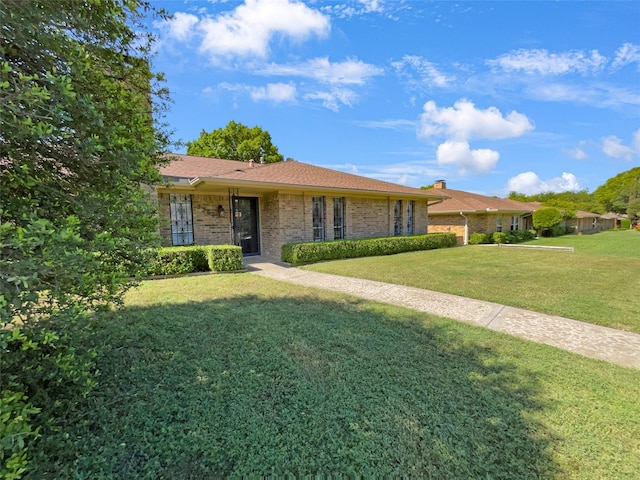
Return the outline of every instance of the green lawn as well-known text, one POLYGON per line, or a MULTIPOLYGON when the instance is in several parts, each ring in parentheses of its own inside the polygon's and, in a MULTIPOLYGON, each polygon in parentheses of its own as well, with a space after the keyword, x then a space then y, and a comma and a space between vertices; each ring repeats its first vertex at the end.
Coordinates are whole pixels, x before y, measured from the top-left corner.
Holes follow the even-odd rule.
POLYGON ((373 257, 334 261, 305 266, 308 270, 370 279, 460 295, 552 314, 640 333, 640 231, 608 231, 593 235, 575 235, 549 239, 545 238, 529 243, 542 245, 573 246, 576 252, 537 250, 510 247, 478 246, 408 253, 383 257, 373 257))
POLYGON ((33 453, 32 478, 197 479, 270 476, 346 476, 456 479, 493 478, 632 479, 640 469, 640 372, 589 359, 473 326, 330 292, 296 286, 248 274, 228 274, 149 281, 128 295, 123 310, 101 313, 84 330, 79 348, 92 345, 98 349, 99 385, 85 402, 80 400, 60 432, 41 439, 33 453))

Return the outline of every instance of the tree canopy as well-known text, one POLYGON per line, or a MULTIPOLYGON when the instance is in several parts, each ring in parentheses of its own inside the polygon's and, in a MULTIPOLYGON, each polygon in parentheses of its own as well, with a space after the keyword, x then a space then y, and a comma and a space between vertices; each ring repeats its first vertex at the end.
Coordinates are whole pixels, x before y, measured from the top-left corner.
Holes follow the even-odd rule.
POLYGON ((640 211, 640 167, 636 167, 623 172, 609 179, 594 191, 594 196, 603 206, 605 210, 621 214, 628 214, 630 217, 637 216, 640 211))
POLYGON ((170 143, 164 126, 160 123, 167 98, 161 83, 162 77, 149 69, 149 55, 152 38, 144 35, 144 17, 154 9, 145 0, 0 1, 0 165, 0 382, 3 421, 0 430, 0 478, 19 478, 28 463, 25 448, 34 440, 37 429, 30 424, 32 415, 37 415, 41 436, 52 431, 46 429, 74 411, 73 401, 84 397, 93 383, 89 352, 70 345, 66 332, 93 310, 119 300, 134 276, 145 269, 147 249, 157 243, 157 209, 145 187, 160 181, 158 168, 170 143), (10 436, 5 436, 5 419, 11 427, 10 436))
POLYGON ((563 211, 574 214, 578 210, 599 213, 604 213, 603 207, 598 202, 594 196, 586 190, 579 191, 551 192, 545 192, 531 195, 527 195, 511 191, 508 198, 514 200, 525 202, 540 202, 543 206, 555 207, 563 211))
POLYGON ((208 157, 242 161, 247 161, 251 160, 258 161, 262 158, 265 164, 283 161, 284 157, 279 152, 277 148, 272 142, 270 134, 258 126, 250 127, 231 120, 226 127, 207 132, 204 129, 196 140, 186 142, 187 148, 187 154, 208 157))
POLYGON ((562 221, 563 215, 561 211, 556 208, 552 207, 548 207, 544 208, 541 208, 534 211, 532 217, 533 226, 539 231, 543 231, 548 230, 557 225, 562 221))
POLYGON ((93 301, 111 299, 143 261, 138 252, 152 243, 155 230, 155 209, 140 185, 159 182, 158 165, 163 161, 161 155, 168 145, 168 137, 157 121, 165 105, 166 93, 160 86, 161 76, 150 71, 148 60, 150 40, 141 37, 143 15, 152 8, 147 2, 139 0, 104 0, 99 2, 71 1, 61 2, 39 1, 13 1, 0 3, 3 26, 0 39, 0 104, 2 111, 0 118, 0 209, 2 244, 0 309, 5 320, 20 314, 28 315, 36 293, 55 297, 55 304, 64 305, 70 294, 93 301))

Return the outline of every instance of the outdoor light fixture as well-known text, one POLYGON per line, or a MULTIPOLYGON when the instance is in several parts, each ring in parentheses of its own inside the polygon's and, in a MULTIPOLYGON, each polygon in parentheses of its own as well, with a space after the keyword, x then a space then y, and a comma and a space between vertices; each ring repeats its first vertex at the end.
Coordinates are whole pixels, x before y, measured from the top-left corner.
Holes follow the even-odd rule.
POLYGON ((225 217, 226 213, 224 207, 221 205, 219 205, 218 208, 218 215, 221 217, 225 217))

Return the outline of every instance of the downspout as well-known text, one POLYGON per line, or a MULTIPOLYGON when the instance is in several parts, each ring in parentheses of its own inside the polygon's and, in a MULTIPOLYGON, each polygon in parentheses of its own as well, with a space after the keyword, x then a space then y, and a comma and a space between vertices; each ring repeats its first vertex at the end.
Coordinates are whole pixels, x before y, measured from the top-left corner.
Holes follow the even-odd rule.
POLYGON ((468 219, 461 211, 460 214, 465 220, 464 232, 463 245, 468 245, 468 219))

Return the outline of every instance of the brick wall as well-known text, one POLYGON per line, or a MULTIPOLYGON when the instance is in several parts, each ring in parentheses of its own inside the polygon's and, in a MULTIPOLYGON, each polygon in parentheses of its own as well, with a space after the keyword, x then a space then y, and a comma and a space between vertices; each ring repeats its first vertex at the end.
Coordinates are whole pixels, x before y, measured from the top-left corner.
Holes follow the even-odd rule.
MULTIPOLYGON (((312 194, 289 194, 276 192, 260 196, 258 201, 261 250, 262 255, 280 257, 281 247, 285 243, 313 241, 312 194)), ((377 199, 354 197, 345 197, 345 238, 353 239, 393 235, 393 211, 394 199, 377 199)), ((192 194, 192 207, 194 226, 194 242, 199 245, 232 243, 231 215, 228 196, 192 194), (223 205, 227 215, 222 219, 218 214, 218 205, 223 205)), ((161 218, 160 234, 163 246, 171 245, 171 231, 168 193, 158 193, 158 201, 161 218)), ((426 202, 416 200, 414 210, 414 233, 421 234, 427 232, 427 213, 426 202)), ((333 216, 333 196, 325 196, 325 240, 334 239, 333 216)), ((406 202, 403 202, 403 223, 406 223, 406 202)), ((434 231, 431 226, 428 231, 434 231)), ((403 225, 403 232, 407 226, 403 225)))
MULTIPOLYGON (((228 244, 232 243, 229 206, 228 197, 224 196, 210 195, 191 195, 192 201, 193 226, 194 230, 194 243, 197 245, 228 244), (218 213, 218 205, 222 205, 226 213, 224 217, 220 217, 218 213)), ((158 193, 158 200, 161 220, 160 233, 162 240, 162 246, 172 246, 171 233, 169 198, 169 193, 158 193)))

